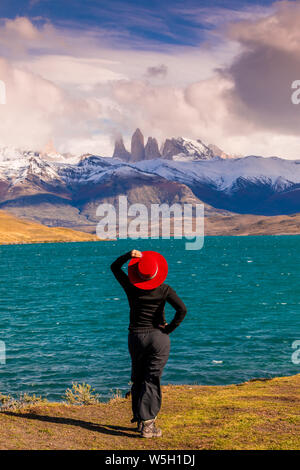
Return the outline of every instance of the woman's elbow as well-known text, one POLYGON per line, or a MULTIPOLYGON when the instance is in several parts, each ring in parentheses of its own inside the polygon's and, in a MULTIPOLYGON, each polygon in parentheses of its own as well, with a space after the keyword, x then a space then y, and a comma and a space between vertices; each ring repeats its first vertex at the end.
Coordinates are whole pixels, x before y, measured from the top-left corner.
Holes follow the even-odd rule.
POLYGON ((187 307, 185 306, 181 308, 181 314, 184 318, 186 316, 187 312, 187 307))

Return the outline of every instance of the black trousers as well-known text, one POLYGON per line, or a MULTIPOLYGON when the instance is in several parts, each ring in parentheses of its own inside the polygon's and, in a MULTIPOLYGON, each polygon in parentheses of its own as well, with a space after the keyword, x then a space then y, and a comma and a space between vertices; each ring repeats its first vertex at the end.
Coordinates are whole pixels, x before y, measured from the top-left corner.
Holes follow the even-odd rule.
POLYGON ((161 407, 162 395, 161 396, 160 378, 169 356, 170 348, 170 340, 169 336, 158 329, 139 333, 130 332, 128 338, 128 345, 132 363, 131 376, 132 386, 131 390, 132 400, 132 409, 134 418, 138 420, 147 420, 154 419, 157 415, 161 407))

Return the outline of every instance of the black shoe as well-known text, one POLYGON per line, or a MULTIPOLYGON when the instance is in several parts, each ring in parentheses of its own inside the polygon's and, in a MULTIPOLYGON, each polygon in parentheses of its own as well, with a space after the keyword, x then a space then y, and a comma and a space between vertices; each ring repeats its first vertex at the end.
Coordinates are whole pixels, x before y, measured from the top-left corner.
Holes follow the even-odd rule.
POLYGON ((135 417, 131 419, 131 423, 137 423, 137 426, 135 430, 138 432, 141 432, 142 430, 142 421, 139 419, 135 417))
POLYGON ((143 422, 139 420, 137 424, 137 426, 136 431, 138 432, 142 432, 143 424, 143 422))

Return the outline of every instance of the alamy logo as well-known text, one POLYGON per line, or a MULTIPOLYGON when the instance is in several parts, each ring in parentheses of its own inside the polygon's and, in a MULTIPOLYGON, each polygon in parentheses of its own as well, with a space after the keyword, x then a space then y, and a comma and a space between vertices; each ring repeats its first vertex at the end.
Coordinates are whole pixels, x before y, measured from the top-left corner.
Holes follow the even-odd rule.
POLYGON ((295 91, 292 92, 291 97, 291 102, 295 105, 296 105, 300 104, 300 80, 294 80, 291 85, 291 88, 295 90, 295 91))
POLYGON ((0 104, 6 104, 6 88, 5 84, 1 79, 0 81, 0 104))
POLYGON ((185 243, 185 250, 200 250, 204 244, 204 204, 181 204, 175 203, 170 206, 167 204, 151 204, 150 209, 143 204, 139 203, 128 205, 127 196, 120 196, 117 207, 112 204, 106 203, 99 205, 96 212, 97 217, 102 217, 97 226, 96 235, 101 239, 113 239, 117 238, 125 239, 129 238, 133 239, 146 238, 159 239, 157 238, 169 239, 173 236, 176 240, 184 238, 191 241, 185 243))
POLYGON ((0 365, 5 365, 6 363, 6 346, 4 341, 0 341, 0 365))
POLYGON ((300 364, 300 340, 297 340, 292 343, 292 348, 296 350, 292 353, 291 361, 292 359, 293 364, 300 364))

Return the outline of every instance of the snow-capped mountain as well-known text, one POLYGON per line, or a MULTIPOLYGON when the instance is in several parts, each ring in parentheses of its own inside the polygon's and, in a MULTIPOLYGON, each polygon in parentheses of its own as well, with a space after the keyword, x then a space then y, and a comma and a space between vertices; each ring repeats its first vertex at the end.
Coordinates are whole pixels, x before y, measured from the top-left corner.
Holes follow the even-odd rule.
MULTIPOLYGON (((119 195, 127 194, 129 203, 140 202, 148 205, 155 203, 191 202, 196 203, 203 201, 211 211, 228 211, 243 213, 270 215, 300 212, 300 160, 292 161, 275 157, 265 158, 256 156, 228 159, 216 157, 189 159, 187 152, 195 153, 195 144, 184 140, 180 141, 185 148, 185 158, 160 158, 131 162, 126 162, 116 158, 105 158, 89 154, 73 159, 60 154, 49 154, 5 148, 0 151, 0 208, 13 212, 17 215, 29 217, 50 225, 80 226, 96 224, 96 206, 102 202, 116 203, 119 195)), ((204 150, 198 141, 196 148, 204 150)))
POLYGON ((43 156, 36 152, 27 152, 8 154, 6 149, 5 159, 2 155, 0 151, 0 178, 9 180, 13 184, 33 176, 39 177, 43 181, 52 182, 59 179, 63 184, 77 184, 81 185, 99 183, 103 178, 113 174, 123 175, 129 178, 133 174, 156 175, 168 180, 185 184, 189 186, 193 186, 199 183, 213 185, 217 190, 229 193, 235 191, 239 181, 243 180, 256 184, 265 184, 277 191, 285 190, 296 184, 300 184, 300 160, 293 161, 272 157, 267 158, 254 156, 232 159, 224 159, 216 157, 205 160, 181 160, 177 158, 173 160, 158 159, 141 161, 134 163, 124 163, 118 159, 96 156, 88 154, 83 156, 74 163, 67 162, 59 154, 56 161, 49 160, 47 155, 43 156))
POLYGON ((181 162, 158 159, 147 162, 139 162, 135 165, 143 171, 148 171, 171 181, 176 181, 188 186, 198 198, 214 207, 240 213, 249 213, 265 215, 288 214, 300 211, 300 160, 293 161, 272 157, 267 158, 255 156, 242 157, 244 158, 228 159, 216 158, 205 161, 181 162))
POLYGON ((214 158, 214 154, 212 150, 208 147, 199 139, 195 140, 179 137, 180 138, 167 139, 163 145, 162 150, 162 156, 168 159, 172 159, 176 161, 196 161, 209 160, 214 158))
POLYGON ((70 163, 77 163, 80 159, 80 157, 69 154, 62 154, 58 152, 54 151, 48 153, 44 152, 29 150, 20 149, 15 147, 6 147, 0 147, 0 166, 13 170, 18 168, 25 164, 26 165, 29 157, 37 157, 43 160, 51 162, 70 163))
POLYGON ((159 159, 148 161, 139 162, 135 165, 142 170, 154 173, 169 180, 182 182, 190 186, 199 183, 205 183, 214 185, 219 191, 233 192, 239 179, 243 179, 256 184, 265 184, 270 186, 279 191, 287 188, 295 184, 300 184, 300 160, 294 161, 286 160, 275 157, 271 157, 267 158, 255 156, 242 157, 244 158, 229 159, 215 158, 205 161, 193 161, 191 162, 171 161, 159 159))

